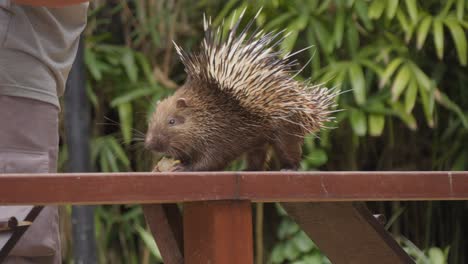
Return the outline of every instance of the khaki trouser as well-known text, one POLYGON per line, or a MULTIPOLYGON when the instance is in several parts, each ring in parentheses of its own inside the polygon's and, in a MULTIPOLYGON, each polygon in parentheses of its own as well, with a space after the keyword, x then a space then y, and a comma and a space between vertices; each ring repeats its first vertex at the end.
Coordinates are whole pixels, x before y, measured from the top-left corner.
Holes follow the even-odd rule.
MULTIPOLYGON (((56 171, 58 146, 58 109, 54 105, 35 100, 25 98, 5 96, 0 95, 0 178, 2 173, 44 173, 56 171)), ((61 262, 57 206, 48 206, 43 209, 34 222, 17 243, 4 263, 10 264, 37 263, 57 264, 61 262)), ((0 206, 0 218, 11 216, 12 211, 21 220, 32 206, 0 206)))

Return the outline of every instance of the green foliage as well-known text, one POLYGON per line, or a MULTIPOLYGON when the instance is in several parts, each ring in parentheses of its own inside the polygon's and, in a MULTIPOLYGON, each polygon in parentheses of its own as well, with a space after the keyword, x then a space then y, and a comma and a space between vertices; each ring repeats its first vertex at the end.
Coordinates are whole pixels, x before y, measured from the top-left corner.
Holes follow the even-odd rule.
POLYGON ((297 224, 290 219, 281 207, 277 204, 278 211, 282 218, 277 230, 277 235, 278 241, 272 249, 268 263, 275 264, 287 263, 300 264, 326 264, 331 263, 319 250, 317 246, 313 242, 300 228, 297 224))
MULTIPOLYGON (((280 47, 283 54, 312 46, 295 57, 302 65, 311 62, 297 78, 308 79, 340 89, 342 93, 338 99, 337 122, 328 125, 334 129, 322 131, 305 139, 303 160, 300 167, 305 170, 468 170, 468 148, 461 142, 468 142, 467 36, 468 20, 466 0, 437 1, 433 0, 281 0, 265 1, 231 0, 224 2, 210 0, 196 1, 146 1, 121 1, 116 4, 93 2, 86 31, 85 61, 88 74, 87 90, 93 109, 93 138, 91 146, 93 167, 98 171, 147 171, 151 169, 152 157, 141 147, 148 116, 153 110, 154 102, 172 93, 174 88, 183 83, 185 75, 172 46, 173 39, 187 50, 192 50, 202 37, 202 14, 211 15, 215 24, 221 24, 223 19, 229 20, 243 8, 248 7, 246 16, 251 18, 262 5, 263 11, 255 22, 267 31, 285 29, 289 35, 280 47)), ((399 238, 405 236, 412 240, 399 239, 408 252, 420 263, 463 263, 466 259, 460 219, 467 213, 463 203, 444 207, 437 203, 403 204, 407 210, 379 203, 379 211, 403 216, 393 218, 391 231, 399 238)), ((160 257, 157 248, 150 238, 139 207, 103 206, 96 210, 96 230, 101 262, 105 263, 109 256, 117 263, 159 263, 160 257)), ((318 249, 290 219, 280 213, 281 219, 269 259, 270 263, 328 263, 318 249)), ((67 157, 64 145, 60 154, 60 165, 64 165, 67 157)), ((243 168, 242 162, 235 162, 231 169, 243 168)))

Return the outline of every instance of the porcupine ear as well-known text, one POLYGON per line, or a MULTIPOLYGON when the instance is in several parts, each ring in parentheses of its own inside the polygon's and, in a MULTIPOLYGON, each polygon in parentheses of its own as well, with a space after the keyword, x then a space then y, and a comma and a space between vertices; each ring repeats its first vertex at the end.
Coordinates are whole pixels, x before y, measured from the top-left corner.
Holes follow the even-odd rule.
POLYGON ((176 104, 177 108, 184 108, 188 107, 187 100, 184 98, 179 98, 178 100, 177 98, 176 104))

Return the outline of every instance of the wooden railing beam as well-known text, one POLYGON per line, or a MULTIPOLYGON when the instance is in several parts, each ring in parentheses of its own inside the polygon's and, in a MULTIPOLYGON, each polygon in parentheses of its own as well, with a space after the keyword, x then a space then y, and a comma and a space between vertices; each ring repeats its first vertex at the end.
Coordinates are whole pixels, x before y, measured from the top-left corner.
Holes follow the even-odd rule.
POLYGON ((0 205, 36 204, 125 204, 166 203, 215 200, 250 200, 256 202, 323 202, 413 200, 468 200, 468 172, 422 172, 201 172, 179 173, 105 173, 69 174, 3 174, 0 178, 0 205))

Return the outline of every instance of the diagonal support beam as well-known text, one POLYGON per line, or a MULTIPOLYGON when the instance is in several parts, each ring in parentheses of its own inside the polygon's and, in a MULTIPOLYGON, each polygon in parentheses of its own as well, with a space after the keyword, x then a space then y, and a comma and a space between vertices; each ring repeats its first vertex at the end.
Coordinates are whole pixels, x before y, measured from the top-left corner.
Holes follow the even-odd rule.
POLYGON ((159 250, 165 263, 168 264, 184 264, 183 255, 183 235, 182 216, 176 204, 146 204, 142 205, 146 221, 150 228, 159 250))
POLYGON ((385 264, 414 263, 413 261, 384 228, 382 224, 375 218, 367 208, 364 203, 358 202, 326 202, 322 203, 280 203, 288 213, 301 227, 334 264, 347 264, 351 263, 368 264, 375 264, 373 263, 385 264))

